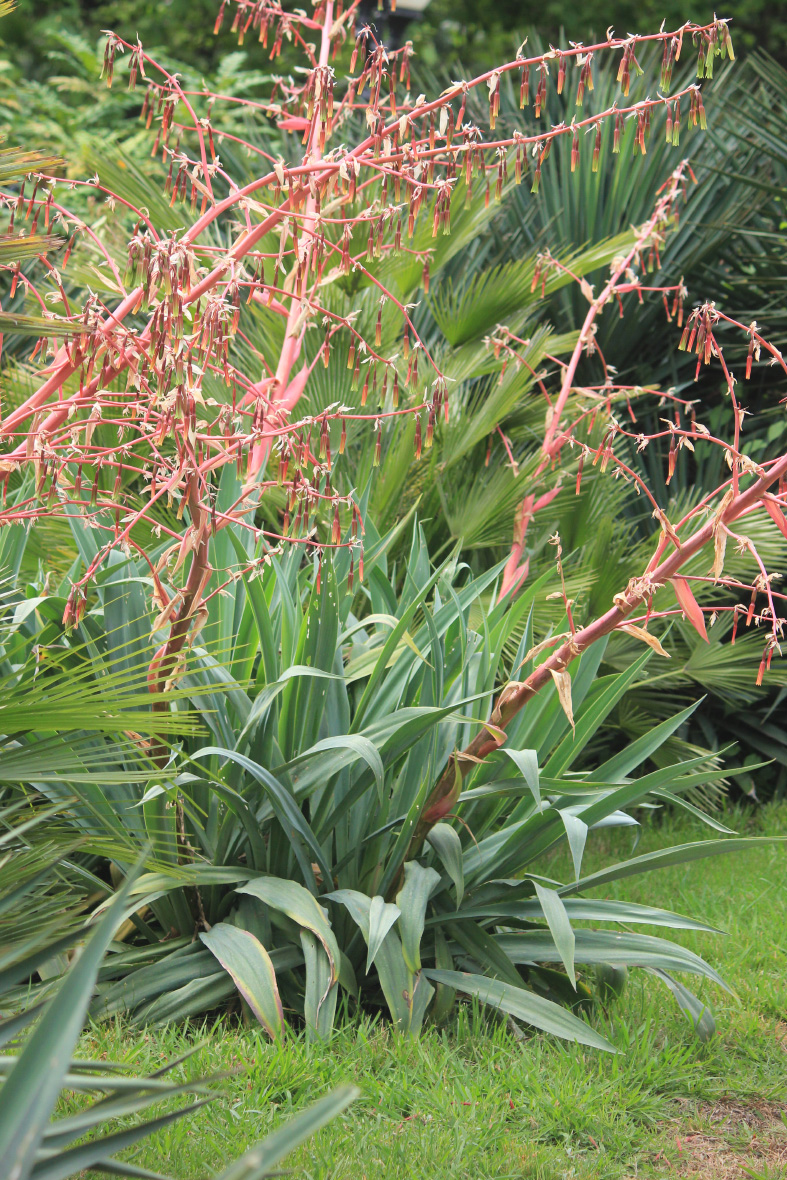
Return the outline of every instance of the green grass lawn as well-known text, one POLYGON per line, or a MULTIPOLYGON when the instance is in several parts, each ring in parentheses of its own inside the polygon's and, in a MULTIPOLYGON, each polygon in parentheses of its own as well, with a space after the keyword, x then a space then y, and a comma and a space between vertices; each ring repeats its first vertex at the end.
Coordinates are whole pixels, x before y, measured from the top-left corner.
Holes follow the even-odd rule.
MULTIPOLYGON (((659 981, 635 971, 623 996, 593 1018, 619 1051, 615 1057, 536 1035, 521 1039, 477 1008, 461 1006, 448 1028, 427 1030, 417 1042, 400 1039, 383 1025, 353 1020, 326 1045, 310 1046, 295 1035, 277 1049, 256 1032, 225 1021, 200 1031, 156 1030, 141 1034, 116 1026, 97 1028, 83 1038, 81 1053, 129 1060, 142 1073, 204 1038, 207 1044, 178 1071, 185 1076, 236 1069, 216 1102, 159 1134, 132 1157, 136 1164, 187 1178, 207 1175, 341 1081, 355 1081, 363 1095, 347 1113, 286 1161, 296 1174, 316 1180, 364 1180, 527 1178, 546 1180, 631 1177, 774 1178, 787 1176, 787 912, 787 847, 778 843, 738 855, 702 861, 607 886, 605 894, 686 912, 726 931, 725 935, 664 932, 709 959, 736 992, 735 997, 706 986, 700 994, 713 1007, 718 1032, 702 1045, 659 981)), ((710 834, 696 820, 668 817, 644 829, 638 853, 710 834)), ((787 804, 729 814, 724 821, 744 834, 787 835, 787 804)), ((630 854, 631 833, 601 831, 588 842, 587 872, 630 854)), ((554 860, 555 877, 565 869, 554 860)))

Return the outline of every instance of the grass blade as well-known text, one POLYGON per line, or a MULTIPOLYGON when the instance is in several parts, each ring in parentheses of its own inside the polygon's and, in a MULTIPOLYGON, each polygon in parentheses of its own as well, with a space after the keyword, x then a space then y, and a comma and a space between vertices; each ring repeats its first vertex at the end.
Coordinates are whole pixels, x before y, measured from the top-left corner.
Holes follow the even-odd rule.
POLYGON ((96 926, 79 957, 69 971, 57 997, 49 1006, 26 1045, 13 1072, 13 1085, 6 1083, 0 1091, 0 1157, 4 1162, 7 1180, 27 1180, 54 1107, 75 1046, 83 1027, 101 961, 109 945, 134 882, 141 869, 141 860, 128 875, 112 904, 96 926))
POLYGON ((282 1159, 340 1114, 359 1096, 360 1092, 356 1087, 348 1085, 338 1088, 261 1142, 250 1149, 219 1176, 215 1180, 263 1180, 282 1159))

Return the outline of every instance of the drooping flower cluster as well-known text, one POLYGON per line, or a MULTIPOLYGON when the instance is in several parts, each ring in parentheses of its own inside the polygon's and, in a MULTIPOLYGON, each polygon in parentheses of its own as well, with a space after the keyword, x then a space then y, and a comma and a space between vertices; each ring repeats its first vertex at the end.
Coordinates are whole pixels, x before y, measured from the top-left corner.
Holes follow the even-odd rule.
MULTIPOLYGON (((167 632, 150 672, 153 690, 171 682, 226 575, 211 566, 211 539, 229 525, 253 532, 259 550, 246 572, 273 549, 296 543, 319 562, 331 549, 350 549, 349 580, 363 576, 363 520, 354 493, 335 489, 331 472, 352 431, 371 432, 375 466, 383 459, 383 432, 413 418, 416 459, 450 415, 449 383, 387 275, 392 258, 420 268, 422 289, 429 292, 432 239, 449 234, 457 192, 467 203, 501 201, 508 186, 526 181, 537 194, 544 162, 559 137, 570 137, 572 171, 581 166, 581 144, 591 141, 590 168, 598 170, 605 122, 613 124, 613 154, 629 119, 636 127, 636 149, 644 155, 654 119, 663 114, 668 142, 679 144, 682 103, 693 125, 705 126, 704 104, 696 82, 670 95, 673 66, 689 42, 698 52, 698 77, 712 76, 714 58, 733 51, 725 21, 526 56, 525 51, 472 80, 457 82, 433 100, 411 94, 411 45, 389 51, 358 18, 358 1, 318 0, 310 16, 272 0, 221 0, 214 32, 256 38, 273 62, 286 44, 300 49, 306 66, 296 77, 274 76, 267 101, 187 89, 139 45, 109 34, 103 67, 107 86, 124 56, 129 87, 144 87, 140 115, 162 167, 162 194, 169 208, 182 208, 187 228, 164 229, 150 210, 92 180, 77 183, 42 174, 4 195, 11 234, 59 227, 67 244, 57 269, 42 255, 43 281, 34 265, 14 263, 11 296, 21 282, 50 325, 33 352, 39 367, 30 396, 2 417, 4 501, 1 523, 76 511, 101 535, 99 551, 71 592, 65 623, 80 620, 92 580, 113 549, 139 553, 152 568, 154 629, 167 632), (134 216, 124 269, 100 232, 67 207, 65 190, 81 188, 134 216), (89 294, 81 307, 71 307, 64 277, 76 242, 97 255, 115 299, 89 294), (232 110, 301 137, 301 159, 276 158, 240 134, 244 122, 221 116, 232 110), (373 330, 364 332, 355 313, 340 316, 329 296, 333 283, 350 287, 358 274, 380 294, 373 330), (620 99, 604 112, 584 113, 595 62, 605 53, 619 56, 620 99), (347 397, 314 413, 301 412, 321 366, 337 363, 345 365, 347 397), (661 93, 636 103, 627 96, 643 49, 662 45, 661 93), (543 126, 550 86, 561 93, 575 74, 577 112, 569 125, 543 126), (497 130, 502 82, 509 76, 519 95, 522 125, 503 138, 497 130), (224 144, 259 161, 255 179, 239 182, 218 153, 224 144), (279 320, 264 352, 255 346, 245 324, 257 309, 279 320), (468 118, 468 98, 476 91, 488 99, 488 128, 468 118), (233 498, 218 496, 225 468, 240 482, 233 498), (339 79, 332 63, 351 44, 349 76, 339 79)), ((667 182, 654 211, 598 295, 577 277, 590 307, 569 363, 560 362, 557 393, 539 383, 548 408, 539 474, 579 447, 578 490, 584 462, 613 467, 651 499, 661 528, 656 553, 643 578, 632 582, 616 626, 701 543, 715 544, 717 578, 731 521, 763 504, 784 532, 781 502, 767 490, 787 472, 787 457, 754 471, 739 450, 739 425, 730 444, 709 437, 688 404, 675 397, 670 451, 702 441, 726 446, 732 473, 708 537, 682 539, 695 514, 672 526, 638 475, 616 454, 615 439, 640 437, 616 420, 613 407, 634 397, 603 359, 604 383, 582 387, 586 405, 574 422, 564 417, 582 356, 599 354, 594 324, 604 306, 629 294, 661 293, 669 319, 684 327, 685 288, 644 286, 642 278, 656 261, 690 171, 684 163, 667 182), (579 429, 602 411, 608 423, 601 446, 592 451, 579 429)), ((722 314, 709 304, 688 314, 681 345, 698 351, 698 364, 718 358, 735 393, 713 330, 722 314)), ((554 490, 528 496, 520 507, 503 592, 514 589, 527 574, 524 546, 529 520, 555 495, 554 490)), ((489 341, 501 366, 521 363, 520 340, 504 325, 489 341)), ((540 261, 533 288, 563 262, 547 254, 540 261)), ((767 345, 752 325, 750 361, 767 345)), ((757 588, 773 605, 767 573, 757 588)), ((772 647, 782 626, 772 609, 772 647)), ((572 634, 570 655, 585 645, 572 634)))

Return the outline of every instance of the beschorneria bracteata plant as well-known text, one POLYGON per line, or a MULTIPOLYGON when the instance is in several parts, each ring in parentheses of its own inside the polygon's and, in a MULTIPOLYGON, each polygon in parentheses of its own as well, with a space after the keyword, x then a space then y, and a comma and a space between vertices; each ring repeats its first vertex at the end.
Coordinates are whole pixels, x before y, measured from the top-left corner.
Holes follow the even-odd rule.
MULTIPOLYGON (((413 243, 417 220, 429 218, 433 236, 450 233, 451 205, 460 184, 467 199, 500 200, 511 177, 538 192, 543 162, 557 138, 571 136, 571 169, 578 167, 581 141, 591 137, 593 170, 598 169, 604 123, 612 123, 614 153, 627 120, 635 121, 637 149, 644 154, 653 116, 664 114, 668 140, 678 143, 681 113, 704 126, 704 107, 696 82, 669 96, 673 67, 688 43, 698 52, 698 77, 711 76, 715 57, 733 52, 726 21, 560 49, 528 58, 524 45, 516 57, 429 100, 410 95, 410 45, 388 52, 369 27, 355 27, 358 1, 320 0, 310 16, 263 0, 222 0, 214 31, 229 23, 239 42, 253 32, 276 59, 285 38, 302 50, 306 66, 297 80, 277 78, 268 102, 187 90, 139 45, 109 33, 103 70, 110 86, 117 55, 128 55, 128 83, 145 87, 141 114, 166 173, 165 192, 193 212, 190 226, 176 235, 159 232, 149 213, 93 181, 75 182, 36 172, 20 190, 3 194, 13 234, 62 227, 69 242, 58 268, 40 258, 62 308, 34 351, 43 363, 28 398, 1 419, 3 488, 33 468, 33 494, 2 505, 0 524, 77 511, 102 533, 105 541, 70 593, 64 623, 71 627, 82 617, 90 585, 113 549, 138 553, 150 563, 155 617, 151 630, 167 634, 151 665, 149 683, 158 709, 162 690, 176 678, 226 574, 210 567, 210 540, 227 526, 254 531, 270 551, 294 543, 320 561, 338 547, 351 548, 350 577, 363 577, 363 526, 356 500, 333 489, 331 447, 343 450, 348 429, 372 431, 379 460, 382 428, 414 416, 416 459, 450 409, 450 387, 404 306, 378 275, 379 263, 402 251, 416 256, 428 292, 430 251, 413 243), (279 161, 223 128, 221 132, 256 154, 260 175, 239 185, 220 163, 211 117, 217 103, 273 117, 282 129, 302 133, 302 159, 279 161), (83 183, 130 208, 137 220, 123 274, 98 233, 67 207, 67 191, 83 183), (102 255, 121 296, 114 308, 92 294, 79 310, 70 306, 63 281, 75 237, 82 235, 102 255), (353 317, 339 317, 323 297, 327 284, 356 270, 379 289, 381 313, 373 336, 362 335, 353 317), (348 390, 364 385, 359 405, 335 404, 314 417, 297 413, 312 374, 337 349, 346 351, 348 390), (277 355, 256 355, 243 329, 244 305, 259 302, 285 323, 277 355), (621 98, 607 110, 585 115, 584 93, 592 89, 595 57, 618 54, 621 98), (536 122, 501 138, 497 128, 501 80, 510 74, 536 122), (661 85, 655 98, 628 100, 630 82, 644 47, 662 47, 661 85), (576 113, 570 124, 541 127, 548 86, 562 90, 576 79, 576 113), (172 542, 153 564, 146 545, 157 504, 177 501, 179 528, 156 521, 172 542), (234 505, 217 509, 214 481, 226 465, 234 465, 244 485, 234 505), (258 527, 257 509, 274 486, 283 490, 287 503, 278 529, 258 527), (402 318, 399 352, 381 351, 380 317, 387 304, 402 318), (488 97, 488 127, 467 120, 467 96, 475 88, 488 97), (349 76, 339 80, 331 63, 347 39, 354 39, 349 76), (223 379, 224 401, 202 397, 204 377, 223 379), (94 441, 99 423, 118 427, 118 443, 110 447, 94 441), (310 327, 325 335, 309 360, 304 339, 310 327), (208 240, 217 226, 233 236, 228 250, 208 240), (280 241, 275 254, 260 247, 273 231, 280 241), (100 472, 114 474, 112 493, 101 490, 100 472)), ((604 384, 581 388, 587 407, 573 422, 564 420, 582 357, 596 350, 595 321, 607 303, 650 290, 662 293, 669 316, 682 324, 684 288, 646 287, 640 277, 675 217, 689 167, 684 161, 669 179, 649 219, 598 295, 581 279, 590 307, 555 394, 540 382, 548 408, 539 476, 577 445, 584 460, 612 464, 651 498, 661 529, 654 557, 602 618, 567 635, 527 681, 506 686, 487 726, 469 750, 452 758, 424 813, 423 830, 450 810, 460 777, 455 771, 503 742, 506 721, 553 675, 570 712, 565 666, 595 639, 630 622, 658 585, 673 578, 681 608, 699 628, 704 624, 680 568, 698 549, 715 542, 714 578, 720 579, 724 544, 736 519, 763 505, 785 533, 780 501, 768 492, 787 472, 787 454, 754 471, 739 449, 740 416, 731 442, 709 437, 686 403, 673 399, 672 449, 699 441, 726 447, 732 478, 682 521, 670 524, 637 474, 615 452, 615 440, 630 436, 611 411, 635 392, 615 382, 603 356, 604 384), (580 432, 601 411, 609 422, 601 448, 591 453, 580 432), (712 517, 688 536, 699 510, 712 517)), ((502 592, 514 590, 528 572, 522 558, 528 522, 555 492, 528 496, 520 508, 502 592)), ((725 365, 713 331, 723 314, 709 304, 690 313, 682 343, 725 365)), ((48 304, 33 271, 20 261, 12 265, 11 296, 20 282, 44 310, 48 304)), ((490 342, 503 365, 520 362, 517 336, 503 326, 490 342)), ((765 567, 751 590, 767 597, 773 649, 781 627, 765 567)), ((751 326, 752 356, 769 346, 751 326)), ((547 254, 540 271, 565 265, 547 254)))

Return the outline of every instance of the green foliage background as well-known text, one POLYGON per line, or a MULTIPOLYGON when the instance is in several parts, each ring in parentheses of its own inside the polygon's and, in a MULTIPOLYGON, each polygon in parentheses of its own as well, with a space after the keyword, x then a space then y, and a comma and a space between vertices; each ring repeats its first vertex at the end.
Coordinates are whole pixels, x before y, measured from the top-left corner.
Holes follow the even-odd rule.
MULTIPOLYGON (((714 5, 703 0, 588 0, 580 6, 558 0, 432 0, 421 26, 416 29, 414 39, 421 55, 436 62, 451 53, 465 61, 496 55, 495 51, 536 32, 554 40, 563 28, 568 38, 588 43, 594 35, 602 38, 611 25, 619 36, 628 33, 643 34, 657 30, 664 20, 667 28, 677 27, 688 20, 703 23, 713 19, 714 5)), ((760 46, 781 59, 787 54, 787 10, 764 0, 732 0, 719 6, 717 15, 730 19, 736 51, 760 46)))
POLYGON ((117 0, 111 3, 79 0, 20 0, 15 11, 3 23, 2 38, 15 65, 22 67, 28 77, 48 73, 47 35, 62 30, 82 34, 91 39, 98 38, 104 28, 123 29, 130 37, 137 33, 147 50, 165 46, 169 59, 188 60, 195 68, 210 69, 221 55, 222 47, 215 42, 212 33, 217 6, 212 0, 117 0))
MULTIPOLYGON (((391 532, 367 530, 369 603, 354 600, 341 559, 325 573, 322 595, 296 553, 217 599, 192 669, 164 717, 180 739, 166 772, 147 765, 140 738, 151 724, 137 691, 150 658, 142 569, 116 563, 74 639, 61 632, 65 590, 41 570, 0 605, 0 682, 4 685, 0 772, 7 817, 59 818, 36 845, 7 833, 14 859, 0 862, 22 912, 5 901, 6 1000, 17 1012, 0 1027, 0 1044, 48 1007, 23 1056, 5 1060, 15 1085, 0 1089, 0 1156, 21 1155, 18 1130, 34 1111, 41 1158, 28 1146, 21 1176, 63 1177, 119 1147, 117 1140, 95 1140, 56 1163, 50 1145, 70 1144, 93 1122, 48 1124, 90 996, 95 1017, 129 1014, 141 1024, 200 1016, 218 1005, 246 1003, 275 1039, 285 1035, 278 985, 289 1016, 315 1043, 330 1032, 339 995, 363 1013, 385 1009, 398 1027, 417 1033, 425 1014, 446 1021, 459 990, 531 1025, 594 1047, 613 1047, 599 1030, 599 998, 630 964, 649 969, 672 993, 704 1042, 716 1031, 705 1001, 675 981, 665 968, 722 984, 715 970, 679 942, 581 927, 574 933, 570 921, 640 922, 695 934, 716 932, 697 919, 613 898, 584 900, 574 895, 637 873, 742 848, 745 841, 722 839, 639 855, 579 877, 587 833, 602 826, 633 828, 654 808, 682 806, 725 837, 731 830, 694 804, 713 801, 724 778, 758 772, 764 743, 785 782, 787 745, 769 719, 787 690, 775 672, 768 697, 751 689, 749 636, 732 653, 721 625, 707 649, 678 621, 667 641, 674 663, 646 678, 648 660, 622 637, 597 647, 572 669, 576 732, 570 732, 552 684, 510 728, 506 753, 457 779, 455 804, 471 822, 436 824, 423 848, 409 837, 438 769, 465 740, 500 682, 523 671, 538 620, 530 612, 554 575, 544 537, 557 525, 571 545, 568 575, 587 611, 612 592, 618 572, 642 549, 641 520, 629 499, 588 477, 578 511, 558 498, 549 528, 534 544, 531 582, 514 604, 494 605, 495 549, 505 550, 518 487, 511 484, 502 532, 488 532, 501 500, 498 488, 483 485, 480 458, 493 421, 505 423, 527 479, 528 416, 524 388, 494 390, 481 345, 497 316, 534 325, 535 348, 553 332, 555 352, 576 317, 570 295, 555 282, 540 305, 503 279, 512 254, 521 275, 545 240, 579 251, 577 269, 590 274, 610 252, 640 199, 646 203, 663 159, 655 150, 622 201, 596 199, 601 181, 567 177, 565 151, 553 155, 553 202, 516 197, 493 220, 466 218, 463 271, 447 251, 440 260, 445 283, 419 314, 419 330, 453 362, 476 434, 442 431, 418 487, 390 447, 386 495, 364 478, 372 518, 391 532), (140 906, 102 964, 116 921, 108 911, 73 965, 49 943, 56 925, 69 947, 85 909, 111 892, 109 865, 118 913, 132 890, 140 906), (572 854, 566 885, 532 872, 556 843, 572 854), (746 752, 743 768, 723 763, 731 730, 746 752), (748 733, 729 719, 746 704, 759 709, 748 733), (712 698, 689 729, 697 684, 712 698), (32 949, 27 893, 38 882, 32 949), (420 506, 424 528, 395 520, 420 506), (452 489, 470 486, 475 517, 452 489), (147 872, 137 883, 128 867, 142 856, 147 872), (8 939, 11 918, 22 946, 8 939)), ((261 84, 259 55, 231 54, 211 37, 214 0, 122 0, 112 3, 25 1, 4 31, 2 105, 45 146, 83 164, 100 148, 102 175, 114 167, 148 192, 128 99, 108 97, 95 81, 100 29, 115 26, 168 58, 242 88, 261 84)), ((784 195, 784 78, 753 54, 736 92, 718 104, 720 130, 696 153, 709 185, 667 258, 668 268, 749 292, 778 315, 772 245, 784 195), (756 164, 758 203, 721 166, 734 150, 738 170, 756 164), (749 119, 759 139, 749 158, 738 150, 749 119)), ((643 32, 712 14, 695 8, 588 4, 577 14, 560 4, 435 0, 423 22, 411 29, 424 71, 462 58, 470 71, 507 57, 524 34, 590 39, 592 31, 643 32)), ((787 21, 758 4, 723 11, 735 21, 739 48, 764 47, 784 57, 787 21)), ((17 573, 31 567, 39 551, 17 532, 0 547, 0 567, 17 573)), ((277 1141, 280 1154, 350 1100, 346 1091, 299 1132, 293 1124, 277 1141)), ((701 481, 685 461, 669 494, 671 506, 688 502, 701 481)), ((634 372, 651 332, 645 311, 622 360, 634 372)), ((257 1155, 230 1168, 232 1179, 268 1173, 257 1155)), ((251 556, 227 533, 220 569, 251 556)), ((309 395, 318 402, 333 397, 330 372, 309 395)), ((275 345, 275 328, 259 313, 255 330, 275 345)), ((363 289, 338 293, 369 313, 363 289)), ((130 1107, 104 1102, 97 1114, 126 1115, 130 1107)), ((75 527, 74 541, 84 559, 92 541, 75 527)), ((362 474, 369 453, 349 456, 362 474)), ((688 382, 679 364, 665 379, 688 382)))
MULTIPOLYGON (((713 19, 714 5, 708 0, 588 0, 581 6, 558 0, 432 0, 421 21, 411 23, 404 35, 413 39, 423 64, 433 66, 454 58, 469 67, 508 56, 510 50, 534 32, 555 40, 564 29, 566 37, 587 42, 613 26, 618 34, 653 32, 664 20, 669 28, 690 20, 702 23, 713 19)), ((212 70, 222 51, 211 35, 217 0, 25 0, 20 0, 18 11, 4 22, 3 38, 13 60, 30 76, 46 71, 47 32, 60 28, 95 38, 107 27, 138 34, 147 49, 166 46, 168 57, 189 62, 195 69, 212 70)), ((787 60, 787 9, 764 0, 729 0, 719 8, 718 16, 730 18, 737 52, 760 47, 782 61, 787 60)), ((375 0, 364 5, 372 18, 380 21, 375 0)), ((399 9, 406 9, 406 2, 400 0, 399 9)))

